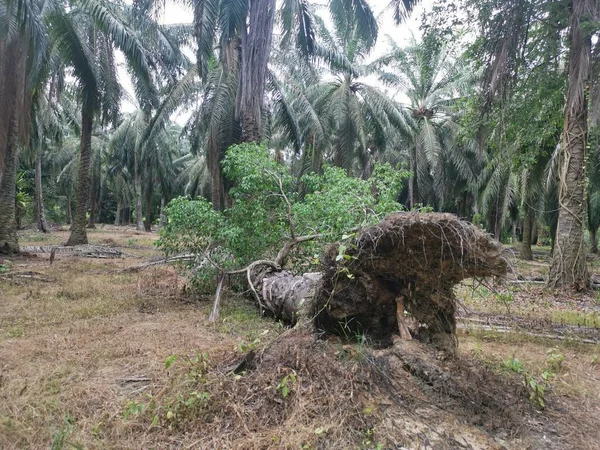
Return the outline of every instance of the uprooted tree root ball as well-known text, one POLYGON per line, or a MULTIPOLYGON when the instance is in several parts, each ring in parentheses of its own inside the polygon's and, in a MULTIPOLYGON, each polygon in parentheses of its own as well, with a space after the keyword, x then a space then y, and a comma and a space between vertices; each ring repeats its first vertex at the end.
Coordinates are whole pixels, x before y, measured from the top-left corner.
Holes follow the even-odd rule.
POLYGON ((285 272, 280 272, 259 276, 256 283, 261 306, 278 317, 295 322, 301 314, 312 320, 317 329, 353 337, 364 334, 375 340, 390 342, 394 333, 409 338, 416 336, 442 349, 451 351, 455 348, 456 302, 453 287, 463 279, 473 277, 503 276, 509 267, 502 253, 502 246, 477 227, 450 214, 409 212, 392 214, 378 224, 364 229, 348 242, 331 245, 326 249, 323 259, 323 273, 298 276, 285 272), (417 328, 409 331, 404 319, 405 310, 417 328))

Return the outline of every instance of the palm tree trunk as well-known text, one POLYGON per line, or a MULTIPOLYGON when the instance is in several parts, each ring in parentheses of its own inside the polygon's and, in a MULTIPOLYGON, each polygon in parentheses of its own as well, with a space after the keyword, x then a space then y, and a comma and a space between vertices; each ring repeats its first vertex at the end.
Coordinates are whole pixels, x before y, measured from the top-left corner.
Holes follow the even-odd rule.
POLYGON ((141 175, 139 172, 138 164, 139 166, 137 150, 134 155, 134 180, 136 199, 136 220, 137 224, 136 227, 137 231, 141 231, 144 229, 142 211, 142 184, 141 175))
POLYGON ((43 198, 42 181, 42 152, 39 148, 36 156, 35 179, 35 193, 36 215, 36 221, 38 230, 45 233, 49 231, 45 216, 45 210, 43 198))
POLYGON ((89 220, 86 228, 95 229, 96 214, 97 204, 96 205, 97 182, 97 178, 95 172, 95 167, 92 170, 91 182, 90 197, 90 209, 89 207, 90 213, 89 220))
POLYGON ((513 219, 511 225, 511 244, 515 245, 518 241, 517 236, 517 221, 513 219))
POLYGON ((69 225, 72 223, 72 216, 71 199, 71 195, 69 194, 67 198, 66 211, 66 224, 69 225))
POLYGON ((249 11, 248 30, 243 30, 241 41, 242 54, 240 102, 240 117, 242 124, 243 142, 261 142, 261 122, 266 78, 274 25, 275 9, 275 0, 250 0, 249 11))
POLYGON ((15 202, 16 192, 16 178, 18 158, 18 135, 17 130, 18 124, 15 116, 13 113, 11 119, 7 133, 7 144, 2 165, 4 169, 0 184, 0 254, 13 254, 19 252, 19 248, 16 230, 16 206, 15 202))
POLYGON ((410 174, 408 182, 409 198, 409 209, 413 209, 415 205, 415 193, 416 171, 416 154, 417 150, 416 146, 409 150, 409 168, 410 174))
POLYGON ((519 254, 519 258, 523 260, 533 260, 532 249, 531 251, 532 241, 532 235, 533 215, 531 210, 525 205, 525 211, 523 225, 523 236, 520 250, 519 254))
POLYGON ((596 6, 595 0, 573 0, 570 17, 570 44, 568 89, 565 112, 565 120, 559 174, 559 217, 553 256, 548 281, 549 286, 556 288, 572 288, 576 290, 584 290, 588 288, 589 277, 584 244, 585 196, 585 156, 587 141, 587 85, 590 75, 591 43, 591 27, 587 26, 589 21, 594 19, 596 6))
POLYGON ((153 188, 152 179, 153 177, 151 164, 149 159, 147 159, 146 164, 146 181, 147 179, 145 190, 145 210, 146 214, 144 224, 144 228, 146 232, 151 232, 152 218, 152 193, 153 195, 152 186, 153 188))
POLYGON ((28 40, 26 36, 20 36, 0 41, 0 254, 9 254, 18 253, 19 249, 16 230, 16 207, 15 203, 16 191, 16 177, 18 165, 19 139, 23 140, 25 132, 28 128, 28 94, 25 87, 26 73, 27 47, 28 40))
POLYGON ((71 229, 71 233, 67 242, 67 246, 86 244, 88 243, 86 228, 87 222, 86 214, 90 191, 90 180, 89 176, 92 150, 91 145, 93 122, 93 115, 85 105, 82 109, 82 120, 79 163, 78 174, 78 182, 76 198, 75 212, 71 229))
POLYGON ((121 215, 122 205, 120 200, 118 200, 115 215, 114 225, 116 226, 120 226, 121 224, 121 215))
POLYGON ((159 228, 160 228, 164 227, 167 223, 167 219, 165 210, 166 204, 166 200, 164 196, 161 196, 160 211, 159 228))

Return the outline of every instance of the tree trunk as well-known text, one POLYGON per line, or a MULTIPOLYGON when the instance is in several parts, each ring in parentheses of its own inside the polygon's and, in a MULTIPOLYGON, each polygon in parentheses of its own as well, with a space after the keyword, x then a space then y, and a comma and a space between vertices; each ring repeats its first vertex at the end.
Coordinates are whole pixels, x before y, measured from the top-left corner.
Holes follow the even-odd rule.
POLYGON ((250 0, 249 8, 248 29, 242 31, 241 45, 242 51, 241 60, 242 64, 241 71, 241 83, 239 108, 242 125, 242 138, 244 142, 260 142, 262 125, 261 123, 266 79, 274 25, 275 9, 275 0, 250 0))
POLYGON ((519 258, 525 260, 533 260, 532 249, 531 251, 532 241, 532 235, 533 215, 531 210, 525 205, 525 211, 523 223, 523 236, 522 240, 519 254, 519 258))
POLYGON ((7 254, 18 253, 19 249, 16 230, 16 177, 18 165, 19 140, 25 141, 29 125, 28 121, 29 97, 26 87, 26 64, 28 37, 19 35, 10 37, 6 40, 0 41, 0 254, 7 254))
POLYGON ((95 172, 95 168, 92 168, 91 184, 90 195, 90 214, 88 223, 86 228, 95 229, 96 216, 97 204, 96 206, 97 192, 97 178, 95 172))
POLYGON ((511 227, 511 243, 514 245, 516 245, 518 241, 517 236, 517 222, 516 220, 512 220, 511 227))
POLYGON ((41 149, 38 149, 36 157, 35 178, 35 194, 36 216, 36 221, 38 230, 45 233, 49 231, 45 216, 45 210, 43 198, 42 181, 42 154, 41 149))
POLYGON ((144 224, 144 228, 146 232, 151 232, 152 220, 152 193, 153 195, 152 186, 152 178, 153 180, 152 167, 147 159, 146 168, 146 176, 145 201, 145 212, 146 212, 144 224))
POLYGON ((82 120, 79 163, 78 174, 78 183, 76 195, 76 199, 75 212, 70 236, 66 244, 68 246, 87 244, 88 241, 86 229, 87 221, 86 215, 87 211, 87 204, 90 194, 90 176, 89 178, 92 148, 91 145, 93 122, 93 114, 85 105, 82 109, 82 120))
POLYGON ((17 124, 16 117, 13 116, 7 131, 8 137, 3 163, 4 170, 0 185, 0 254, 11 254, 19 252, 19 248, 16 230, 16 205, 15 201, 16 193, 16 178, 18 162, 18 143, 17 124))
POLYGON ((409 160, 409 168, 410 174, 408 182, 409 209, 412 210, 415 205, 415 191, 416 169, 416 163, 415 158, 416 148, 409 150, 410 155, 409 160))
POLYGON ((66 214, 66 224, 69 225, 72 223, 72 212, 71 201, 71 197, 70 192, 68 196, 67 195, 66 214))
POLYGON ((134 159, 134 179, 136 199, 136 227, 137 231, 143 231, 144 229, 142 210, 142 185, 141 174, 139 174, 137 152, 134 159))
POLYGON ((590 233, 591 249, 590 249, 592 253, 596 254, 599 252, 598 251, 597 230, 591 230, 590 233))
POLYGON ((160 228, 164 227, 167 223, 167 219, 165 210, 166 204, 166 200, 164 196, 161 196, 160 211, 159 228, 160 228))
POLYGON ((570 43, 568 89, 565 112, 565 121, 559 167, 559 217, 553 256, 548 281, 549 286, 556 288, 571 288, 577 290, 584 290, 588 288, 589 278, 584 244, 585 198, 585 156, 587 141, 587 83, 590 77, 591 37, 592 29, 587 25, 594 19, 596 6, 594 0, 573 0, 570 16, 570 43))
POLYGON ((224 209, 223 196, 224 198, 223 178, 220 165, 220 153, 217 145, 214 143, 209 145, 208 164, 211 176, 211 202, 214 210, 220 211, 224 209))
POLYGON ((117 208, 116 208, 114 224, 116 226, 120 226, 121 224, 121 215, 122 205, 120 199, 117 203, 117 208))

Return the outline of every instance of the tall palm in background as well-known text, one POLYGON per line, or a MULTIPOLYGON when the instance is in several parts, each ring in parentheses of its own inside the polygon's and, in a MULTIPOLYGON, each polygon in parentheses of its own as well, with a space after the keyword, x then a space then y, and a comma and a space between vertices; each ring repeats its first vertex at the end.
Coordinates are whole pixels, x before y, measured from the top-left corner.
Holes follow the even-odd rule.
POLYGON ((452 50, 442 45, 433 35, 426 35, 421 43, 413 41, 407 48, 400 48, 393 40, 389 39, 390 51, 374 63, 380 68, 380 79, 389 86, 394 87, 408 97, 408 102, 405 107, 410 117, 409 121, 410 127, 406 136, 408 147, 408 165, 410 172, 408 202, 411 208, 420 203, 442 209, 449 196, 448 189, 462 181, 467 185, 473 185, 476 177, 473 167, 473 161, 477 156, 472 146, 460 145, 455 140, 458 129, 457 116, 459 110, 454 107, 457 100, 466 95, 467 89, 473 86, 475 79, 470 68, 452 54, 452 50))

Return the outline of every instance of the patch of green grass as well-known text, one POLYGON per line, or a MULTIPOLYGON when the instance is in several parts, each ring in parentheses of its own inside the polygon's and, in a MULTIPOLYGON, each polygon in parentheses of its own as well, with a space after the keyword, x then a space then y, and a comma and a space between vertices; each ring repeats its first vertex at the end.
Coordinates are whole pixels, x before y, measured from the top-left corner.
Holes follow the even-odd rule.
POLYGON ((13 322, 3 322, 5 323, 0 322, 0 338, 4 337, 9 339, 12 338, 20 338, 25 336, 25 323, 20 319, 13 322))
MULTIPOLYGON (((269 318, 265 318, 261 316, 257 307, 241 296, 232 295, 225 297, 220 309, 220 319, 216 325, 218 332, 238 336, 243 339, 241 346, 250 348, 265 340, 267 335, 273 336, 278 333, 283 329, 283 325, 269 318)), ((206 315, 210 314, 210 309, 207 308, 206 315)))
POLYGON ((585 312, 565 310, 559 311, 554 310, 550 314, 552 322, 560 324, 600 328, 600 312, 585 312))
POLYGON ((547 347, 557 347, 573 349, 581 353, 597 353, 600 349, 600 344, 591 344, 583 342, 577 337, 568 337, 563 340, 557 341, 557 340, 541 336, 534 336, 527 333, 518 331, 506 332, 500 332, 487 330, 475 329, 468 330, 470 338, 484 342, 492 342, 517 346, 524 344, 534 344, 547 347))

